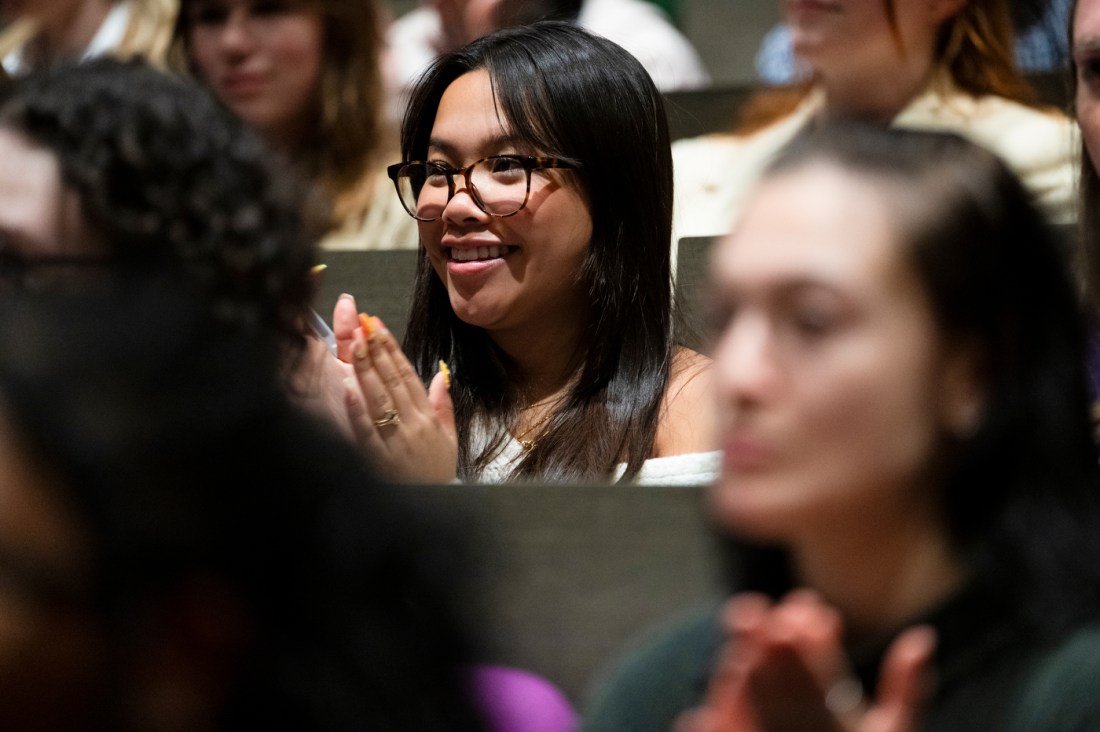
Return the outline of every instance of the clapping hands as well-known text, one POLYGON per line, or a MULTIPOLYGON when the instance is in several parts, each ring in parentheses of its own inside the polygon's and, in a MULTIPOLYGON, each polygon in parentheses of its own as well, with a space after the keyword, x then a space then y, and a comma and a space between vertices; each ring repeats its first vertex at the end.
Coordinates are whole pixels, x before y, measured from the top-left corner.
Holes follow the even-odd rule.
POLYGON ((377 470, 389 479, 398 481, 437 483, 454 481, 457 468, 457 442, 453 406, 449 393, 449 379, 443 370, 435 374, 427 391, 390 332, 378 318, 360 318, 353 298, 346 295, 339 299, 334 310, 333 329, 337 339, 337 356, 352 365, 352 374, 344 379, 346 409, 354 438, 367 452, 377 470))
POLYGON ((722 613, 727 640, 703 705, 680 716, 675 732, 912 732, 916 727, 935 641, 934 631, 925 626, 913 627, 900 634, 890 647, 883 664, 876 699, 865 701, 859 682, 850 673, 841 643, 842 627, 840 615, 811 591, 799 590, 775 604, 762 595, 742 594, 730 599, 722 613))

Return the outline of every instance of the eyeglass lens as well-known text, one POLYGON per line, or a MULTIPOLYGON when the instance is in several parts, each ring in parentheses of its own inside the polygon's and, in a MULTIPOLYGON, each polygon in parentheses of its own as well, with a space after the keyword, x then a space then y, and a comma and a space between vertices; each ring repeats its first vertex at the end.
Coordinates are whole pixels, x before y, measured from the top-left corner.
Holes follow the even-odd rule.
MULTIPOLYGON (((505 216, 518 212, 526 201, 528 190, 528 172, 520 160, 504 157, 481 160, 470 167, 468 177, 471 197, 481 209, 492 215, 505 216)), ((444 168, 430 163, 411 163, 404 166, 398 174, 398 189, 404 204, 417 218, 431 220, 440 218, 451 197, 447 174, 444 168)), ((467 183, 456 173, 454 186, 456 191, 467 183)))

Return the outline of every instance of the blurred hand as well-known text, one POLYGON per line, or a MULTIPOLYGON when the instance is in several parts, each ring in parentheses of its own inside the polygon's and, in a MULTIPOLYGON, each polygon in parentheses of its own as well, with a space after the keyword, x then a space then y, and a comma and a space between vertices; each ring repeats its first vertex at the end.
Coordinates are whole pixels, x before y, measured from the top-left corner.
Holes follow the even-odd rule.
POLYGON ((904 732, 915 730, 935 641, 933 630, 922 625, 903 632, 892 644, 882 665, 877 698, 870 703, 864 700, 859 683, 850 673, 841 643, 842 625, 839 614, 810 591, 795 591, 775 605, 759 594, 737 595, 727 603, 723 619, 729 639, 720 658, 703 706, 682 715, 677 721, 676 732, 793 732, 797 731, 904 732))

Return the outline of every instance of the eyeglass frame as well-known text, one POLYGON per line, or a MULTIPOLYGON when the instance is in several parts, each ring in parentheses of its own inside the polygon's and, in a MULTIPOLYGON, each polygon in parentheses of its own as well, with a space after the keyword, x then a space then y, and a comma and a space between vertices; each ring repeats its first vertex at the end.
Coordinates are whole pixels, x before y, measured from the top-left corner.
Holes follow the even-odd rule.
POLYGON ((439 220, 443 214, 432 218, 425 218, 418 216, 409 208, 401 194, 399 174, 404 167, 411 165, 432 166, 439 169, 446 178, 448 186, 448 194, 444 209, 455 196, 454 176, 462 174, 471 199, 479 209, 488 215, 497 218, 506 218, 516 215, 526 207, 530 196, 531 174, 533 170, 554 169, 577 169, 581 163, 568 159, 550 156, 534 156, 515 154, 505 154, 485 157, 474 162, 464 168, 455 168, 436 162, 414 160, 404 161, 387 166, 387 176, 393 181, 398 198, 406 212, 417 221, 430 222, 439 220), (507 159, 520 161, 526 175, 526 187, 523 201, 515 211, 505 214, 496 214, 488 211, 471 179, 472 170, 479 164, 496 159, 507 159))

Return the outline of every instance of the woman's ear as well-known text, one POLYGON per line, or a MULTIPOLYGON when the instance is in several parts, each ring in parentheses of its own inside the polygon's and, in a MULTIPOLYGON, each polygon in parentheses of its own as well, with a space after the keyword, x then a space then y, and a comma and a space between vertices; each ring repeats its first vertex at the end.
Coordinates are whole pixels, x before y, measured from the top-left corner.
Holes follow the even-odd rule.
POLYGON ((941 422, 947 432, 955 437, 964 438, 973 435, 979 427, 984 410, 986 397, 986 368, 977 348, 964 344, 957 344, 949 349, 945 356, 941 379, 941 391, 942 397, 940 413, 941 422))

